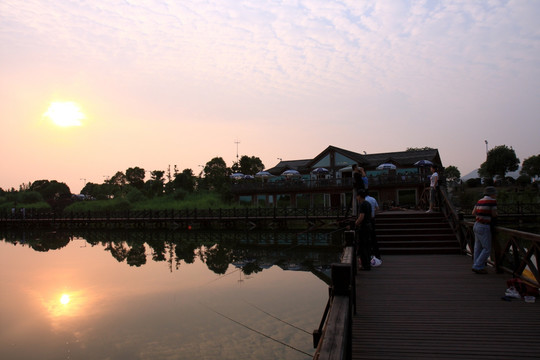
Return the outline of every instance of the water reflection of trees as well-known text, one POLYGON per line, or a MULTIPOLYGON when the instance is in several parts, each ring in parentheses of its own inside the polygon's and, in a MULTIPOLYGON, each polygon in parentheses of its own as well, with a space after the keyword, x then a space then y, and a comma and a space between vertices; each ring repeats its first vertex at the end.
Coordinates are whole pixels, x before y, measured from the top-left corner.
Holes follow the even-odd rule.
POLYGON ((101 246, 119 262, 124 262, 130 266, 139 267, 147 263, 149 257, 153 262, 166 262, 170 271, 180 269, 182 263, 191 264, 198 258, 212 271, 217 274, 225 274, 231 263, 247 275, 256 273, 275 265, 287 270, 307 270, 311 271, 333 262, 339 261, 340 243, 339 235, 320 232, 298 234, 290 232, 226 232, 222 231, 208 232, 140 231, 113 230, 51 231, 47 232, 35 230, 20 232, 4 231, 1 235, 5 242, 28 247, 37 251, 60 250, 72 241, 81 240, 92 246, 101 246))

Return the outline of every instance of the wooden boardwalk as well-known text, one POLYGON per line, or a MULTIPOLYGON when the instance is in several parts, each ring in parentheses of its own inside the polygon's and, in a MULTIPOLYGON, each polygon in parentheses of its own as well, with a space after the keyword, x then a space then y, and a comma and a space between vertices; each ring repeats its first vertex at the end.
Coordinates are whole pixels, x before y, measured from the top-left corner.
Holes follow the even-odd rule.
POLYGON ((540 298, 533 304, 516 299, 509 302, 501 300, 507 287, 505 282, 512 277, 508 274, 496 274, 492 268, 487 275, 478 275, 471 271, 472 258, 464 255, 388 255, 383 257, 383 266, 367 271, 359 271, 357 277, 357 313, 353 318, 352 345, 352 359, 540 359, 540 298))

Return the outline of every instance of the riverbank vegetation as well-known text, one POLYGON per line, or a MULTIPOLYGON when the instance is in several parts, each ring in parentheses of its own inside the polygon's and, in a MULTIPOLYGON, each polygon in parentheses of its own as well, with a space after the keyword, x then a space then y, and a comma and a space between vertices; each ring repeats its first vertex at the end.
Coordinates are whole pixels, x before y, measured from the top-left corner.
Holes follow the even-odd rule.
MULTIPOLYGON (((206 163, 202 171, 196 176, 190 168, 180 172, 175 166, 164 171, 159 170, 149 171, 136 167, 117 172, 100 184, 87 182, 79 194, 72 194, 68 186, 64 183, 53 180, 38 180, 31 183, 21 185, 18 191, 14 189, 6 191, 0 188, 0 211, 19 211, 23 209, 51 210, 59 212, 64 211, 166 210, 221 208, 231 208, 252 205, 233 202, 230 193, 231 184, 235 181, 230 175, 235 173, 252 174, 264 170, 265 166, 258 157, 244 155, 229 168, 221 157, 216 157, 206 163), (150 173, 150 178, 146 179, 146 173, 150 173)), ((481 194, 483 186, 494 184, 499 188, 498 200, 501 205, 520 203, 540 203, 538 191, 538 182, 530 182, 540 176, 540 155, 531 156, 523 161, 519 179, 505 177, 507 172, 516 170, 520 162, 512 148, 502 145, 494 148, 488 152, 486 161, 480 167, 480 172, 484 179, 470 179, 463 183, 459 181, 460 173, 457 167, 451 165, 439 171, 447 181, 449 191, 455 205, 464 208, 472 207, 481 194)))

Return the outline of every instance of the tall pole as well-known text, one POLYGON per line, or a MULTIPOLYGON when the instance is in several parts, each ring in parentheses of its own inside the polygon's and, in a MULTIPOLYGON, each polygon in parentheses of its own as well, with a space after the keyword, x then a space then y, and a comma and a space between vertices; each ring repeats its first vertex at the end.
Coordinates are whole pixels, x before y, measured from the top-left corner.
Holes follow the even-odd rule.
POLYGON ((485 140, 486 150, 486 160, 488 156, 488 142, 489 141, 485 140))
POLYGON ((239 157, 238 148, 238 144, 241 142, 237 139, 235 142, 236 146, 236 150, 237 150, 236 154, 237 160, 237 164, 239 161, 239 157))

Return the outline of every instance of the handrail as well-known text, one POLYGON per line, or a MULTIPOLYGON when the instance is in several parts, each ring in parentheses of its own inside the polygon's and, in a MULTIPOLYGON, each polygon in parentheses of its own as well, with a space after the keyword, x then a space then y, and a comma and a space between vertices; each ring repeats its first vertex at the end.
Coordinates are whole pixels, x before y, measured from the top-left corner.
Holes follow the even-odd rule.
POLYGON ((460 243, 460 246, 463 252, 467 244, 464 236, 462 232, 461 221, 462 223, 463 218, 461 214, 458 214, 455 208, 451 202, 444 188, 439 188, 438 191, 439 205, 439 209, 443 215, 444 215, 457 238, 460 243))
MULTIPOLYGON (((329 292, 329 299, 319 327, 313 333, 313 341, 316 349, 313 360, 339 360, 350 359, 352 354, 352 322, 353 312, 356 313, 356 288, 355 284, 356 266, 356 259, 354 247, 351 240, 346 248, 345 247, 341 263, 332 265, 332 285, 329 292)), ((352 235, 352 241, 354 238, 354 231, 351 231, 352 235)))
MULTIPOLYGON (((492 242, 494 250, 490 258, 489 263, 496 268, 497 272, 506 272, 518 277, 536 287, 540 286, 539 260, 540 254, 540 235, 525 232, 497 226, 494 233, 492 242)), ((440 191, 440 209, 449 222, 461 245, 462 250, 466 253, 472 256, 474 252, 475 237, 473 230, 474 222, 463 220, 463 215, 458 215, 448 198, 445 191, 440 191)))
MULTIPOLYGON (((352 178, 310 179, 297 178, 293 179, 282 179, 275 181, 269 181, 263 182, 259 180, 242 180, 231 184, 231 191, 235 193, 259 191, 270 192, 280 191, 303 190, 322 188, 329 188, 340 189, 344 188, 350 190, 352 186, 352 178)), ((425 184, 425 180, 421 175, 417 175, 380 176, 370 177, 369 182, 370 186, 379 187, 401 185, 418 185, 425 184)))
MULTIPOLYGON (((503 227, 497 226, 493 235, 493 251, 492 255, 488 261, 499 272, 505 272, 510 274, 514 277, 518 277, 524 281, 536 287, 540 287, 539 259, 540 255, 540 235, 524 232, 503 227)), ((464 230, 466 241, 466 252, 471 255, 474 253, 474 244, 475 240, 473 230, 474 222, 466 221, 462 221, 462 226, 464 230)))

